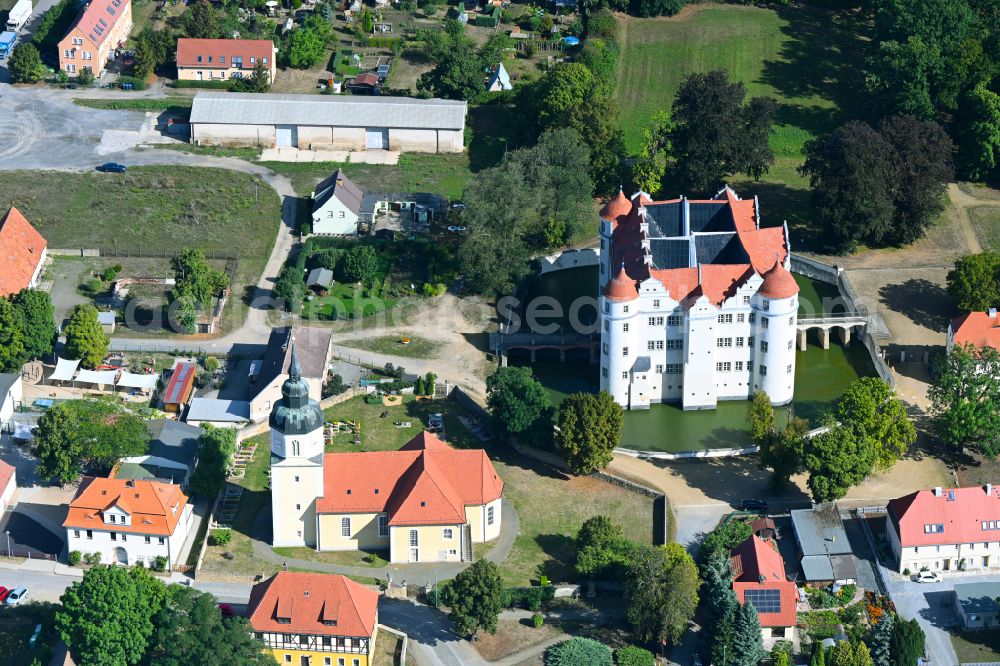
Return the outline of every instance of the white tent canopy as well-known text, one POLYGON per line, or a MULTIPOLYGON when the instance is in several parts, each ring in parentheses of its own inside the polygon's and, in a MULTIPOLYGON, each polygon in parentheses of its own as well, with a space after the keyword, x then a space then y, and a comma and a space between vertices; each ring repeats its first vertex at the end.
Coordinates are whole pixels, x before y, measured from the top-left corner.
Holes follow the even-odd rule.
POLYGON ((136 388, 152 390, 156 388, 158 381, 158 374, 138 374, 123 371, 117 383, 117 386, 127 388, 136 388))
POLYGON ((105 386, 114 385, 116 376, 118 371, 114 370, 94 371, 90 370, 81 370, 77 375, 74 381, 105 386))
POLYGON ((56 368, 48 379, 51 381, 72 381, 81 360, 69 360, 58 357, 56 368))

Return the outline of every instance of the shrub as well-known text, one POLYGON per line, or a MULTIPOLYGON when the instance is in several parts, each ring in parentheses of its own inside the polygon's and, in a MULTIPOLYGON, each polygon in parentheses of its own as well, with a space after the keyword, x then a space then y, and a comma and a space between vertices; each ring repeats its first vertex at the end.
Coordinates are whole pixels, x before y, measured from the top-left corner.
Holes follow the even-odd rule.
POLYGON ((589 666, 612 666, 612 653, 610 648, 597 640, 579 637, 574 637, 566 641, 557 644, 548 649, 545 655, 544 662, 545 666, 580 666, 585 664, 589 666))
POLYGON ((550 585, 550 581, 547 575, 540 575, 539 581, 539 585, 542 587, 546 587, 546 586, 550 585))
POLYGON ((134 90, 145 90, 147 86, 146 82, 142 79, 129 76, 120 76, 118 80, 119 86, 123 84, 131 84, 134 90))
POLYGON ((152 570, 161 572, 166 570, 167 566, 167 558, 162 555, 158 555, 154 560, 151 566, 152 570))
POLYGON ((307 236, 311 234, 311 225, 307 223, 303 223, 300 228, 300 236, 307 236))
POLYGON ((211 356, 206 356, 204 360, 203 364, 206 370, 210 372, 213 372, 218 369, 219 365, 219 361, 217 357, 211 356))
POLYGON ((635 646, 627 646, 617 650, 616 655, 616 662, 618 666, 653 666, 654 662, 654 655, 648 650, 635 646))
POLYGON ((911 576, 911 572, 909 568, 904 568, 902 572, 903 575, 907 577, 911 576))
POLYGON ((185 80, 178 80, 169 85, 175 88, 192 88, 229 90, 233 85, 233 81, 207 81, 185 80))
POLYGON ((855 584, 846 584, 835 595, 840 605, 848 604, 853 598, 856 592, 857 588, 855 584))
POLYGON ((78 566, 83 558, 81 551, 76 550, 69 552, 68 558, 68 562, 70 566, 78 566))
POLYGON ((232 531, 227 528, 218 528, 212 530, 211 535, 213 544, 219 546, 224 546, 230 543, 232 536, 232 531))
POLYGON ((102 292, 104 289, 104 284, 102 280, 98 277, 94 277, 87 282, 86 288, 90 293, 95 294, 102 292))
POLYGON ((101 552, 91 552, 83 555, 83 560, 85 564, 93 566, 101 563, 102 557, 101 552))
POLYGON ((531 621, 533 628, 540 628, 544 623, 544 618, 540 613, 536 613, 532 615, 531 621))

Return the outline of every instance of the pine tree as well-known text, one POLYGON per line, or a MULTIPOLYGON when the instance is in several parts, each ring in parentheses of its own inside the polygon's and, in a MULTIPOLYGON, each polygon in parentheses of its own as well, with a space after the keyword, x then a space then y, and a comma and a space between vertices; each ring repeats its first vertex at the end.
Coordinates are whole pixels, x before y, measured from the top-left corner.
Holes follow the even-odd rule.
POLYGON ((720 666, 728 666, 733 663, 734 653, 732 642, 736 611, 738 602, 731 588, 731 575, 730 564, 725 554, 720 551, 713 554, 703 568, 703 576, 705 580, 705 621, 702 633, 704 642, 702 652, 707 661, 720 666))
POLYGON ((826 666, 825 659, 825 650, 820 640, 813 643, 810 666, 826 666))
POLYGON ((756 666, 766 655, 763 645, 760 623, 758 613, 751 603, 747 602, 741 605, 736 614, 736 619, 733 634, 734 661, 732 663, 738 666, 756 666))
POLYGON ((859 642, 854 647, 854 654, 852 666, 874 666, 874 663, 868 647, 864 642, 859 642))
POLYGON ((886 613, 879 620, 873 629, 870 638, 870 653, 875 666, 892 666, 891 649, 891 641, 893 630, 893 618, 891 614, 886 613))

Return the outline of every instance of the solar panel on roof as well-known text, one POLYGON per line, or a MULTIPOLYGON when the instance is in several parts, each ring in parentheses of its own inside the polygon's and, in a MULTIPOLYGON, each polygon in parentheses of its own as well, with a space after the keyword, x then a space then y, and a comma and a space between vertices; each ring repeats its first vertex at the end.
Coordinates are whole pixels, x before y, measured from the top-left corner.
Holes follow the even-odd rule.
POLYGON ((744 597, 747 602, 752 604, 758 613, 777 613, 781 612, 781 607, 780 590, 776 589, 748 589, 744 591, 744 597))

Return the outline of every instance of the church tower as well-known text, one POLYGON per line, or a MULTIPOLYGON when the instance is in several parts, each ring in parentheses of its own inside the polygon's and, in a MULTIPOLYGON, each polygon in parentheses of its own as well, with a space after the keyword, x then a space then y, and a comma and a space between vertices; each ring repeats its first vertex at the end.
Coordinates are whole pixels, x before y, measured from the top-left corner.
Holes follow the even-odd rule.
POLYGON ((317 546, 316 501, 323 494, 324 416, 319 404, 309 396, 309 386, 302 376, 293 341, 288 379, 282 385, 282 398, 274 407, 269 419, 271 439, 272 546, 317 546))

